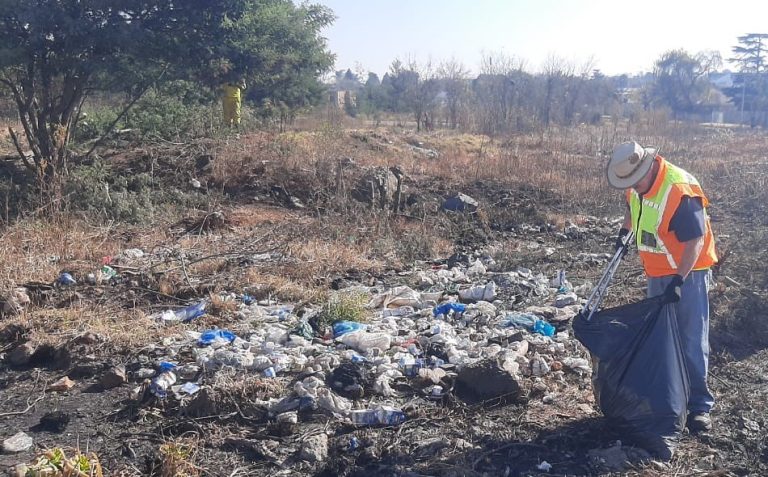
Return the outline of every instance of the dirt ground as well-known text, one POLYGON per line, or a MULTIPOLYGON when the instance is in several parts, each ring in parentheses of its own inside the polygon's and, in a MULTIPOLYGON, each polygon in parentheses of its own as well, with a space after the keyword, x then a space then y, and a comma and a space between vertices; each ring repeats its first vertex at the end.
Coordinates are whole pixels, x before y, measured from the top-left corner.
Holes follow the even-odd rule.
MULTIPOLYGON (((259 172, 261 148, 250 159, 255 169, 245 177, 222 180, 230 164, 217 164, 209 177, 210 188, 225 191, 215 210, 223 212, 220 223, 205 211, 156 218, 152 224, 94 227, 79 219, 45 227, 32 220, 8 227, 3 233, 7 281, 30 289, 32 301, 20 315, 1 317, 0 321, 0 441, 22 430, 34 438, 34 448, 16 455, 0 454, 0 469, 32 460, 43 448, 76 448, 97 454, 108 475, 316 475, 481 476, 565 475, 722 476, 768 475, 767 431, 768 327, 765 323, 767 269, 762 261, 768 229, 765 200, 765 136, 705 131, 666 140, 668 155, 700 178, 712 202, 710 210, 722 260, 715 272, 712 306, 710 386, 716 397, 712 433, 684 437, 671 463, 640 462, 615 468, 589 451, 597 449, 608 453, 620 439, 594 409, 591 387, 582 380, 570 379, 554 401, 544 402, 534 389, 510 403, 497 400, 468 404, 451 396, 435 402, 405 384, 397 389, 409 403, 406 423, 392 427, 354 427, 318 410, 300 411, 298 426, 281 425, 252 402, 283 395, 296 377, 268 381, 241 371, 220 373, 212 385, 221 391, 186 401, 132 400, 128 393, 143 381, 130 375, 140 365, 163 357, 164 340, 212 326, 238 328, 237 318, 228 304, 215 302, 215 311, 187 325, 159 326, 151 316, 169 307, 247 289, 259 299, 277 298, 283 302, 319 302, 341 283, 395 285, 407 282, 415 262, 444 264, 453 254, 491 248, 500 269, 525 267, 549 276, 564 268, 573 282, 596 281, 604 264, 577 259, 581 253, 610 253, 620 208, 616 194, 594 192, 606 186, 585 185, 600 176, 601 141, 585 139, 574 159, 555 150, 561 138, 525 138, 510 146, 496 142, 495 157, 480 138, 420 137, 417 152, 405 156, 415 139, 409 135, 377 131, 351 132, 338 138, 357 168, 400 165, 415 203, 393 214, 341 199, 338 185, 317 186, 336 172, 307 174, 335 145, 294 139, 292 155, 308 152, 295 144, 310 142, 315 161, 295 166, 287 154, 281 167, 259 172), (48 286, 62 270, 82 277, 101 266, 101 257, 136 247, 164 258, 151 265, 117 268, 125 278, 103 285, 62 288, 48 286), (312 464, 296 457, 302 441, 322 433, 329 434, 329 458, 312 464), (482 204, 476 214, 447 214, 438 207, 445 195, 461 191, 482 204), (126 365, 130 382, 105 390, 98 382, 107 369, 126 365), (11 366, 8 355, 25 341, 38 349, 26 365, 11 366), (446 178, 445 170, 459 171, 483 153, 489 169, 446 178), (48 386, 66 374, 77 384, 66 392, 45 392, 48 386), (439 159, 424 158, 422 148, 441 152, 439 159), (579 233, 564 234, 570 224, 578 224, 579 233), (263 259, 269 253, 279 254, 283 260, 263 259), (530 176, 540 159, 540 177, 530 176), (52 412, 60 413, 41 423, 41 417, 52 412), (583 187, 572 195, 568 187, 583 187)), ((625 303, 643 296, 644 279, 635 254, 631 254, 616 278, 607 305, 625 303)))

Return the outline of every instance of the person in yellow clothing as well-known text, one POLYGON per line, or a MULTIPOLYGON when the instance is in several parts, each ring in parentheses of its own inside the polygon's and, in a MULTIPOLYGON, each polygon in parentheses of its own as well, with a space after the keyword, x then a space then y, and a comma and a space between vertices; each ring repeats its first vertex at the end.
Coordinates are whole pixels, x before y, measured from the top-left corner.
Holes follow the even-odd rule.
POLYGON ((222 88, 223 92, 222 102, 223 106, 223 117, 225 125, 231 127, 239 127, 241 119, 241 113, 242 91, 246 89, 245 81, 243 80, 236 83, 232 82, 225 83, 222 88))
POLYGON ((710 268, 717 263, 714 238, 707 211, 708 201, 698 181, 688 172, 670 163, 653 148, 644 147, 636 142, 627 142, 616 146, 607 168, 608 183, 615 188, 624 190, 627 204, 625 220, 616 242, 617 250, 629 231, 633 231, 642 264, 648 279, 647 296, 666 295, 668 303, 674 303, 690 385, 687 424, 692 433, 711 430, 710 411, 714 403, 714 398, 707 386, 709 348, 708 332, 709 326, 709 309, 708 292, 710 281, 710 268))

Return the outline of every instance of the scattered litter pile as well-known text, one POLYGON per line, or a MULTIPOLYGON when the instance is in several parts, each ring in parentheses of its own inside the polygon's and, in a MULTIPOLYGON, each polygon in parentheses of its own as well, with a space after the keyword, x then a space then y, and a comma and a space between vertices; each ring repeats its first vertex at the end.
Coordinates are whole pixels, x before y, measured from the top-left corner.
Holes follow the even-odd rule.
MULTIPOLYGON (((591 370, 585 351, 569 332, 568 323, 579 311, 578 299, 562 273, 552 280, 525 269, 503 273, 490 273, 479 258, 472 263, 436 266, 404 276, 406 284, 385 289, 353 286, 338 293, 364 297, 367 302, 360 320, 339 320, 321 316, 324 310, 254 300, 249 296, 228 295, 220 299, 238 301, 237 318, 230 329, 191 330, 151 347, 128 366, 130 376, 141 383, 132 390, 131 397, 138 401, 177 400, 182 412, 200 412, 200 401, 209 400, 217 385, 217 373, 225 369, 249 379, 267 383, 274 380, 283 395, 254 399, 248 404, 261 409, 264 420, 289 428, 308 412, 331 414, 341 424, 360 426, 392 426, 404 423, 418 406, 436 406, 456 397, 468 402, 498 399, 512 402, 532 390, 546 390, 550 383, 571 381, 588 382, 591 370), (519 310, 511 310, 499 296, 514 296, 525 305, 519 310)), ((185 310, 160 312, 156 317, 159 323, 186 321, 193 328, 195 318, 205 312, 205 300, 185 310)))
MULTIPOLYGON (((206 416, 221 413, 221 386, 226 380, 259 390, 234 404, 239 414, 285 434, 295 434, 300 424, 316 421, 319 414, 343 427, 399 426, 426 408, 443 406, 457 398, 469 403, 488 401, 513 402, 536 399, 546 406, 568 385, 588 386, 591 370, 586 351, 571 334, 569 323, 579 310, 580 300, 592 286, 572 287, 562 271, 552 279, 522 268, 509 272, 492 272, 494 265, 490 259, 472 258, 441 265, 424 264, 423 269, 400 274, 398 285, 383 287, 350 286, 337 292, 341 296, 352 296, 364 303, 355 315, 334 314, 331 307, 301 307, 235 294, 218 296, 217 301, 237 310, 225 329, 199 326, 212 299, 203 299, 185 308, 161 311, 154 315, 158 326, 176 326, 180 333, 144 347, 132 360, 103 374, 99 382, 104 390, 132 382, 129 397, 136 406, 160 406, 167 415, 206 416)), ((315 432, 302 436, 300 445, 273 462, 281 462, 288 457, 316 463, 327 458, 328 434, 315 432)), ((94 274, 96 280, 121 280, 111 268, 94 274)), ((80 286, 72 276, 60 281, 61 286, 80 286)), ((350 449, 365 446, 350 440, 350 449)), ((133 252, 130 258, 134 262, 142 258, 133 252)))

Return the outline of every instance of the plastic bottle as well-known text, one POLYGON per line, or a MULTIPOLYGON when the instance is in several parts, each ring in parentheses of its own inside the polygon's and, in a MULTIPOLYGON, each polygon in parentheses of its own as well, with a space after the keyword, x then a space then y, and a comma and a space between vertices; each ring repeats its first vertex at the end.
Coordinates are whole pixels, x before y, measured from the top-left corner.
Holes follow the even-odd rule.
POLYGON ((177 378, 175 374, 171 371, 165 371, 153 379, 150 385, 150 392, 159 398, 163 399, 167 396, 167 392, 170 387, 175 384, 177 378))
POLYGON ((364 410, 356 410, 350 411, 350 418, 353 424, 357 425, 366 426, 374 425, 378 424, 377 414, 375 410, 369 409, 364 410))
POLYGON ((403 375, 411 377, 418 376, 419 371, 424 365, 424 359, 418 359, 413 362, 401 362, 401 366, 403 375))
POLYGON ((273 367, 269 367, 263 371, 264 376, 270 378, 275 378, 277 374, 277 370, 273 367))
POLYGON ((205 314, 205 309, 207 304, 205 300, 198 303, 175 311, 174 312, 175 317, 183 322, 188 322, 193 320, 205 314))
POLYGON ((401 424, 406 421, 406 414, 400 410, 389 407, 382 407, 378 409, 354 410, 350 412, 350 418, 354 424, 363 426, 382 425, 393 426, 401 424))
POLYGON ((77 283, 70 273, 65 272, 60 275, 57 281, 61 285, 66 285, 64 286, 72 285, 76 285, 77 283))
POLYGON ((379 424, 388 425, 393 425, 391 426, 402 424, 406 419, 405 413, 400 410, 392 408, 387 407, 383 407, 377 410, 377 417, 379 424))

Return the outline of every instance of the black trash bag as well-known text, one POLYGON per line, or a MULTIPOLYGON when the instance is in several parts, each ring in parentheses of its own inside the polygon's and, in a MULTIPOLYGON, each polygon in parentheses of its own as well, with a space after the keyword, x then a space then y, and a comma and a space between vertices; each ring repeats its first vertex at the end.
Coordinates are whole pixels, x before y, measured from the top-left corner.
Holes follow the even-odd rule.
POLYGON ((647 450, 657 458, 670 459, 676 445, 677 438, 685 426, 690 386, 679 333, 674 306, 665 306, 662 296, 623 306, 595 312, 589 322, 581 313, 573 321, 574 336, 591 352, 593 360, 593 387, 596 400, 602 412, 616 430, 628 441, 647 450))

